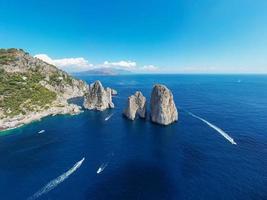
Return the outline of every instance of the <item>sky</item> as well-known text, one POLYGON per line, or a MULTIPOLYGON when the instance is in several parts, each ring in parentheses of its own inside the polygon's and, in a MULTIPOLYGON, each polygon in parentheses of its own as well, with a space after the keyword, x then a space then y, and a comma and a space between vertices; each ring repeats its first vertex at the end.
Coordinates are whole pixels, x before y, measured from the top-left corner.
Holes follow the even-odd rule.
POLYGON ((119 68, 141 73, 267 73, 267 0, 261 0, 74 0, 29 0, 25 1, 17 0, 0 0, 0 48, 22 48, 29 53, 68 71, 82 71, 97 67, 119 68))

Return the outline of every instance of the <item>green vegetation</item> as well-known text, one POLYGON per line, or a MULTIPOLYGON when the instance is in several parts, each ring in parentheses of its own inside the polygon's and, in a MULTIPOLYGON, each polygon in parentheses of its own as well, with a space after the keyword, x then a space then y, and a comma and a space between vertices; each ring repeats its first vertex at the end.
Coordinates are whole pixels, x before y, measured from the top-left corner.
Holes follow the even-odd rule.
POLYGON ((57 95, 61 95, 64 91, 65 87, 73 86, 73 78, 66 73, 58 69, 54 66, 33 58, 21 49, 9 48, 11 49, 0 49, 0 117, 13 116, 20 114, 27 114, 28 111, 34 111, 45 110, 50 107, 52 102, 56 100, 57 95), (50 85, 56 92, 50 90, 43 86, 40 82, 41 81, 45 84, 50 85))
POLYGON ((65 84, 65 83, 72 86, 73 85, 72 80, 72 79, 69 75, 61 73, 59 72, 61 71, 56 71, 58 72, 55 72, 51 75, 49 77, 49 84, 53 86, 59 85, 61 84, 65 84))
POLYGON ((52 86, 59 85, 60 84, 62 80, 61 81, 59 77, 61 77, 59 72, 54 72, 53 74, 49 76, 49 84, 54 85, 52 86))
POLYGON ((48 108, 48 105, 52 103, 56 98, 56 93, 49 90, 38 83, 45 78, 39 73, 15 74, 10 74, 5 72, 4 70, 0 69, 0 106, 4 111, 5 115, 12 116, 18 115, 20 113, 24 114, 28 111, 32 111, 44 108, 48 108))
POLYGON ((0 64, 7 64, 15 60, 15 53, 14 55, 15 50, 14 49, 10 49, 4 50, 6 49, 0 49, 0 64))
POLYGON ((65 77, 64 75, 64 81, 68 84, 72 86, 73 85, 72 80, 73 80, 70 76, 66 75, 65 77))

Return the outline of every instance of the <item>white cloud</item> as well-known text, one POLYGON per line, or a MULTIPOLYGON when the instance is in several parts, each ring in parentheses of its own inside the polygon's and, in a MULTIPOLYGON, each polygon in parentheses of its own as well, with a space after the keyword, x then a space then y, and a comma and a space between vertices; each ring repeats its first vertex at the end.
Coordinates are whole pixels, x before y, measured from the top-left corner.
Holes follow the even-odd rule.
POLYGON ((83 58, 83 57, 73 58, 51 59, 48 55, 44 54, 38 54, 34 56, 34 57, 38 58, 48 63, 56 66, 63 70, 70 72, 85 71, 93 67, 93 65, 88 62, 89 61, 83 58))
POLYGON ((159 67, 152 65, 146 65, 142 67, 141 70, 144 71, 150 72, 154 72, 159 70, 159 67))
POLYGON ((48 63, 54 65, 54 62, 53 61, 48 55, 44 54, 38 54, 33 57, 38 58, 39 58, 39 59, 48 63))
POLYGON ((137 65, 137 63, 132 61, 125 61, 121 60, 123 61, 113 62, 106 61, 103 63, 103 67, 108 67, 121 68, 131 70, 135 69, 137 65))
POLYGON ((38 54, 34 56, 34 57, 38 58, 50 64, 54 65, 63 70, 69 72, 79 72, 89 70, 93 68, 103 68, 101 67, 109 68, 122 69, 131 71, 136 72, 148 72, 146 73, 153 72, 157 72, 161 69, 159 67, 152 65, 146 65, 142 67, 137 66, 137 63, 133 61, 127 61, 123 60, 115 62, 105 61, 104 63, 97 65, 90 64, 87 60, 82 57, 72 58, 53 59, 46 54, 38 54))

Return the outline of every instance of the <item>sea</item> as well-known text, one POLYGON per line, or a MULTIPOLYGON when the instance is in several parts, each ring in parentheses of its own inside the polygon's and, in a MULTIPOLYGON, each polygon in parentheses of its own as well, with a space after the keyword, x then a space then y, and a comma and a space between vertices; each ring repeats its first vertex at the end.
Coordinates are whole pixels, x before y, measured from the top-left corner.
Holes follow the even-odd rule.
MULTIPOLYGON (((35 199, 64 200, 190 200, 267 200, 267 75, 124 75, 122 76, 84 76, 78 77, 89 83, 100 80, 104 86, 114 88, 119 92, 113 99, 116 108, 100 112, 87 110, 76 116, 65 115, 51 116, 16 129, 11 130, 0 133, 0 200, 6 200, 35 199), (179 114, 178 122, 168 126, 163 126, 152 123, 148 119, 138 119, 131 121, 123 117, 122 113, 127 103, 127 97, 140 90, 147 99, 147 109, 149 113, 149 101, 153 85, 157 83, 164 84, 172 91, 179 114)), ((73 99, 72 102, 82 106, 82 99, 73 99)))

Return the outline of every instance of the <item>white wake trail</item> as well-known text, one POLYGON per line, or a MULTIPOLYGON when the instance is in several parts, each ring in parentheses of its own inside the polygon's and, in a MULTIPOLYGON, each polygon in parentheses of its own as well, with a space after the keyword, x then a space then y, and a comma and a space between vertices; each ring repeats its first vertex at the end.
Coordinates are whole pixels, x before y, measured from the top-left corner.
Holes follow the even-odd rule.
POLYGON ((195 118, 199 119, 200 120, 215 130, 219 133, 226 139, 231 143, 234 145, 238 145, 237 144, 232 137, 231 138, 228 134, 218 127, 212 124, 206 120, 190 112, 188 112, 188 114, 195 118))
POLYGON ((28 200, 33 200, 40 197, 42 195, 48 192, 53 189, 58 185, 64 181, 66 179, 80 167, 85 159, 86 158, 82 158, 81 160, 76 163, 73 167, 66 172, 55 179, 54 179, 51 181, 46 185, 34 194, 32 195, 34 196, 29 197, 28 200))
POLYGON ((97 173, 98 174, 99 174, 104 171, 104 170, 107 166, 109 162, 105 163, 104 163, 98 168, 97 173))
POLYGON ((105 118, 105 121, 108 121, 114 114, 113 112, 112 114, 105 118))

